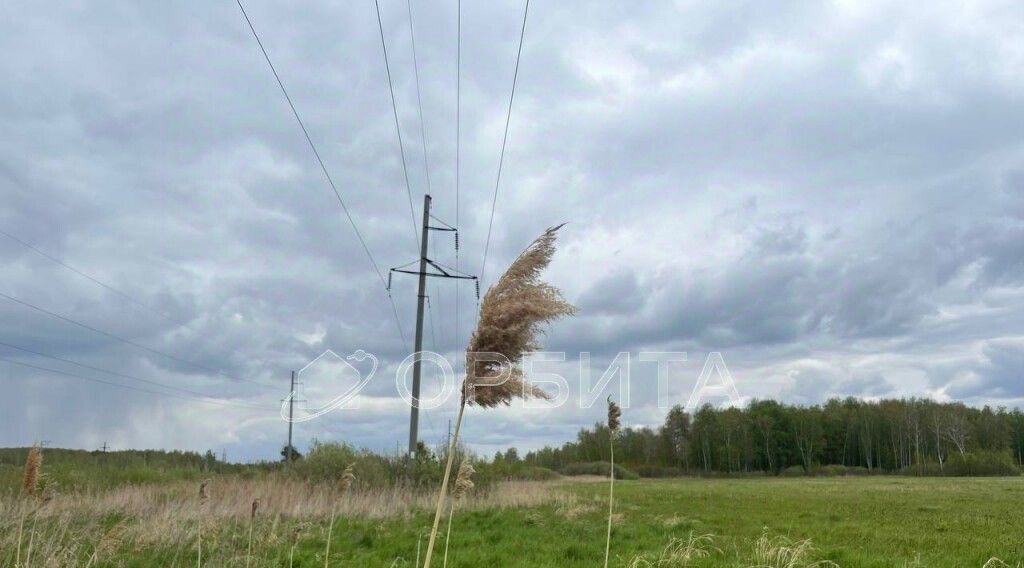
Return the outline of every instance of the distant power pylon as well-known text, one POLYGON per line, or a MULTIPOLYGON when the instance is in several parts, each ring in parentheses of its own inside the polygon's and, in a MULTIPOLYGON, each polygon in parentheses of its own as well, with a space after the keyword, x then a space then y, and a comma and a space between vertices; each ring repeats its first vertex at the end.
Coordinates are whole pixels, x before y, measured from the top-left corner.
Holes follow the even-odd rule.
POLYGON ((299 383, 297 380, 297 373, 292 370, 290 380, 290 385, 288 401, 288 425, 287 444, 285 447, 285 452, 282 458, 286 465, 295 459, 293 440, 294 408, 297 396, 297 390, 299 383))

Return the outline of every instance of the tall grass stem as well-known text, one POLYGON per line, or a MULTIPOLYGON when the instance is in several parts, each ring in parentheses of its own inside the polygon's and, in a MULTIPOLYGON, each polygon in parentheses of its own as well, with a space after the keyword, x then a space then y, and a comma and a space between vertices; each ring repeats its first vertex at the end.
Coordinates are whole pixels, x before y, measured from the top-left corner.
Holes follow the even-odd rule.
POLYGON ((433 550, 446 497, 455 454, 460 431, 466 405, 465 396, 463 398, 457 418, 454 432, 449 446, 446 466, 441 486, 438 497, 433 524, 424 561, 423 568, 429 568, 433 550))

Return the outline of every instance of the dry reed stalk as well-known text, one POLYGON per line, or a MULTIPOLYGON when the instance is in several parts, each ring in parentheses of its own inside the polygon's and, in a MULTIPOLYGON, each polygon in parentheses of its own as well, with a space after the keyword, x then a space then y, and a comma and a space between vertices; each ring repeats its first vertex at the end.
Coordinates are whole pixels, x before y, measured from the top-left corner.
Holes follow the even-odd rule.
POLYGON ((448 523, 447 527, 443 566, 446 568, 447 564, 450 537, 454 511, 457 503, 462 500, 475 485, 470 477, 476 472, 469 460, 465 458, 459 468, 452 496, 452 503, 450 507, 448 523))
POLYGON ((202 538, 204 514, 209 499, 208 486, 211 480, 207 479, 200 484, 199 493, 199 500, 197 530, 197 567, 201 568, 202 564, 202 538))
POLYGON ((301 525, 296 525, 293 530, 291 542, 289 552, 289 568, 293 568, 294 552, 300 537, 301 529, 301 525))
POLYGON ((474 405, 486 409, 510 404, 513 398, 551 398, 542 389, 525 382, 520 364, 525 354, 540 349, 539 338, 544 324, 575 313, 575 308, 563 299, 558 289, 540 279, 541 272, 548 266, 555 251, 555 241, 561 225, 547 229, 510 266, 497 282, 486 293, 481 304, 478 324, 470 339, 466 355, 466 376, 463 383, 461 401, 454 432, 450 442, 447 462, 435 509, 435 515, 422 568, 429 568, 446 496, 463 417, 466 405, 474 405))
POLYGON ((614 495, 614 481, 615 477, 614 462, 614 439, 621 426, 621 407, 611 400, 610 394, 607 400, 608 406, 607 419, 607 423, 609 431, 610 451, 609 503, 609 508, 606 543, 606 550, 604 568, 608 567, 610 552, 610 545, 613 517, 614 495))
POLYGON ((259 498, 257 498, 252 501, 249 526, 248 539, 246 558, 246 568, 250 566, 255 520, 258 510, 260 502, 259 498))
POLYGON ((27 514, 27 509, 22 503, 17 538, 15 567, 20 566, 21 554, 21 545, 23 538, 23 531, 25 518, 27 514))
POLYGON ((328 568, 329 566, 330 551, 333 528, 335 520, 335 509, 332 508, 332 511, 330 519, 329 528, 325 545, 324 562, 324 568, 328 568))
MULTIPOLYGON (((343 472, 339 484, 339 488, 343 495, 349 491, 356 479, 353 470, 355 464, 350 464, 343 472)), ((324 562, 325 568, 328 568, 330 553, 330 548, 337 507, 332 505, 331 516, 325 549, 324 562)))
POLYGON ((32 524, 30 529, 29 540, 26 552, 26 556, 25 565, 27 567, 31 565, 31 559, 33 550, 34 540, 36 525, 38 518, 38 508, 33 516, 32 524))
MULTIPOLYGON (((27 497, 34 497, 38 500, 40 496, 39 486, 42 473, 42 465, 43 457, 41 447, 33 446, 28 453, 24 467, 22 485, 22 496, 27 497)), ((29 510, 23 506, 22 514, 19 524, 16 558, 16 566, 20 565, 21 545, 25 518, 29 510)), ((36 522, 38 515, 38 505, 34 512, 26 554, 26 565, 30 564, 35 531, 36 522)))

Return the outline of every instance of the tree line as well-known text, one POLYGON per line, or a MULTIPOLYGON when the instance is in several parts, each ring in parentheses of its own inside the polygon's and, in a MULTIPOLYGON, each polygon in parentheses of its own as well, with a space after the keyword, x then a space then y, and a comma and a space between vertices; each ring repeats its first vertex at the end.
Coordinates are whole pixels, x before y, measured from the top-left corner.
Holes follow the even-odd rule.
MULTIPOLYGON (((847 397, 812 406, 789 405, 770 400, 754 401, 744 408, 715 408, 707 404, 690 414, 678 406, 671 409, 660 427, 628 427, 616 435, 616 461, 647 475, 673 472, 737 474, 759 472, 778 474, 790 469, 811 473, 825 466, 842 466, 876 472, 934 474, 978 460, 999 462, 1003 470, 1015 470, 1024 463, 1024 414, 1018 409, 967 406, 918 398, 869 401, 847 397)), ((575 441, 530 452, 524 457, 527 463, 558 470, 577 463, 609 460, 608 428, 598 423, 593 428, 580 430, 575 441)))

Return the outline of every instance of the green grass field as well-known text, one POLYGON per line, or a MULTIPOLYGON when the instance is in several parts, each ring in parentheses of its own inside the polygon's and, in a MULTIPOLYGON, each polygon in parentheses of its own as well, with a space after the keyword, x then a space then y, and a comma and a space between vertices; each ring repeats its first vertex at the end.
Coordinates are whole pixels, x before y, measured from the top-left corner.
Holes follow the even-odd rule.
MULTIPOLYGON (((827 560, 844 567, 930 566, 935 567, 981 566, 995 556, 1015 567, 1024 557, 1024 478, 932 478, 858 477, 846 478, 701 479, 625 481, 616 484, 617 512, 612 544, 612 566, 753 566, 767 564, 757 556, 758 539, 766 534, 774 547, 809 540, 812 547, 794 567, 827 560), (673 537, 685 539, 691 535, 713 535, 699 547, 708 556, 659 562, 659 555, 673 537)), ((448 566, 594 567, 602 565, 607 503, 606 481, 560 481, 551 492, 553 499, 543 505, 520 508, 493 505, 457 513, 448 566)), ((368 520, 352 516, 338 517, 331 545, 331 566, 415 566, 418 542, 425 548, 431 515, 420 507, 420 511, 368 520)), ((287 566, 295 532, 294 566, 322 566, 327 518, 265 514, 257 517, 252 566, 287 566)), ((93 566, 196 566, 195 549, 187 526, 177 540, 163 544, 145 531, 99 555, 93 566)), ((221 518, 205 533, 206 566, 245 566, 248 518, 221 518)), ((133 517, 106 514, 100 519, 79 519, 62 528, 64 537, 40 528, 41 538, 78 538, 79 549, 63 565, 83 565, 105 530, 125 517, 130 527, 133 517)), ((10 537, 0 552, 0 565, 14 566, 10 537)), ((161 531, 169 531, 176 520, 170 515, 161 531)), ((10 535, 12 517, 8 515, 2 528, 10 535)))
MULTIPOLYGON (((796 541, 810 539, 815 549, 812 560, 830 560, 843 567, 929 566, 934 567, 981 566, 995 556, 1014 565, 1024 557, 1024 479, 956 479, 844 478, 828 479, 677 480, 621 482, 617 487, 619 518, 613 531, 612 551, 616 566, 626 566, 636 555, 656 556, 672 537, 686 537, 691 534, 713 534, 713 547, 720 550, 690 566, 753 566, 752 548, 764 531, 796 541)), ((479 512, 458 517, 449 564, 460 566, 594 567, 602 564, 607 499, 605 483, 573 483, 565 488, 573 496, 570 503, 529 510, 479 512)), ((338 551, 346 549, 358 565, 385 565, 415 549, 415 535, 427 522, 426 516, 394 525, 382 532, 365 523, 347 527, 349 533, 338 542, 338 551)))

